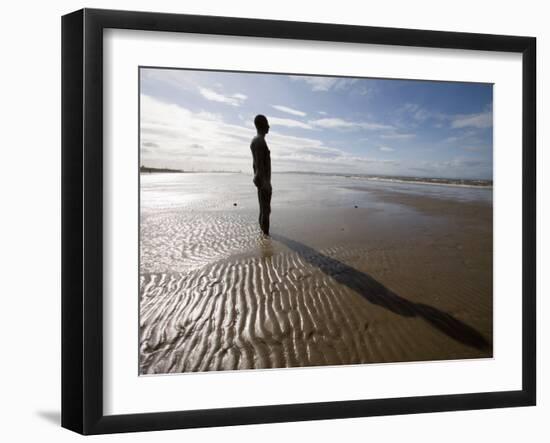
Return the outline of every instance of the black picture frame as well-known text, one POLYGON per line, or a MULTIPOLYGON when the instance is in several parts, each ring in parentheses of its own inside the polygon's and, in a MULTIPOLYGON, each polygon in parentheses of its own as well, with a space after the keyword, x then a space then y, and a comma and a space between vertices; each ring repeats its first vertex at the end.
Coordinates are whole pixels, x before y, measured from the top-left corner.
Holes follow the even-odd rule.
POLYGON ((525 406, 536 404, 536 38, 526 37, 431 31, 192 15, 84 9, 63 16, 62 21, 62 426, 82 434, 94 434, 339 418, 525 406), (103 415, 103 300, 102 296, 103 242, 103 111, 103 30, 108 28, 324 41, 507 52, 522 54, 523 79, 522 116, 523 189, 522 278, 522 390, 330 402, 118 415, 103 415))

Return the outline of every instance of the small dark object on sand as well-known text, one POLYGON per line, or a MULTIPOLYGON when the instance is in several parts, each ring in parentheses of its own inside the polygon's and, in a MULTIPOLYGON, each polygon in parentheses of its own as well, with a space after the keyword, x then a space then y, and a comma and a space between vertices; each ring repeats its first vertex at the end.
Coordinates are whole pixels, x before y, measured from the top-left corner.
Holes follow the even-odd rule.
POLYGON ((233 206, 237 206, 237 203, 233 203, 233 206))

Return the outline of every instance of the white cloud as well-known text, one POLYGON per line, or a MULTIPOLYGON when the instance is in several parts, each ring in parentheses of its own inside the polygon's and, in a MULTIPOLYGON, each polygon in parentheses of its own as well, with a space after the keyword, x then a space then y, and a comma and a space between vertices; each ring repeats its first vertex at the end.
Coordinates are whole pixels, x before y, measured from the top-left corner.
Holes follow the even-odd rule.
POLYGON ((421 124, 426 122, 430 120, 434 127, 440 128, 444 126, 442 122, 446 122, 453 118, 451 116, 441 112, 429 110, 417 104, 410 103, 406 103, 397 110, 397 114, 408 114, 417 124, 421 124))
POLYGON ((416 137, 416 134, 412 133, 392 133, 388 134, 384 134, 380 135, 381 138, 386 139, 397 139, 395 140, 404 139, 410 139, 416 137))
POLYGON ((196 89, 196 72, 192 71, 173 69, 141 68, 140 74, 143 81, 151 81, 163 83, 180 90, 193 91, 196 89))
POLYGON ((228 104, 234 106, 240 106, 244 100, 246 100, 247 96, 243 94, 239 94, 239 93, 227 96, 219 93, 210 89, 202 87, 199 87, 199 91, 202 96, 206 99, 212 101, 228 104))
POLYGON ((361 122, 349 121, 339 118, 324 118, 321 119, 309 121, 310 124, 314 126, 329 129, 354 129, 377 130, 393 130, 394 126, 369 122, 361 122))
POLYGON ((455 132, 455 135, 449 136, 443 140, 445 143, 454 144, 468 140, 468 143, 472 144, 473 143, 478 143, 478 137, 477 138, 478 133, 477 129, 475 130, 470 129, 467 130, 455 132))
POLYGON ((465 177, 469 176, 472 177, 480 177, 479 172, 490 170, 491 166, 491 162, 480 158, 471 158, 457 157, 449 160, 435 161, 424 161, 420 162, 420 165, 428 170, 441 174, 450 176, 453 175, 465 177))
MULTIPOLYGON (((200 86, 200 73, 192 70, 168 69, 155 69, 145 68, 140 71, 143 81, 148 81, 161 82, 177 89, 196 92, 198 90, 201 95, 208 100, 227 104, 235 106, 239 106, 248 98, 245 94, 237 93, 226 95, 219 93, 212 89, 200 86)), ((217 81, 214 85, 217 88, 222 89, 223 85, 217 81)))
POLYGON ((276 125, 294 128, 308 129, 312 129, 314 128, 310 125, 306 123, 297 120, 284 118, 271 117, 270 116, 268 120, 271 125, 276 125))
POLYGON ((465 150, 465 151, 472 152, 481 152, 489 149, 490 148, 479 145, 468 145, 461 148, 465 150))
POLYGON ((206 164, 210 162, 209 157, 222 159, 218 168, 224 163, 224 156, 228 159, 227 164, 236 163, 236 158, 234 149, 235 145, 242 145, 248 148, 249 142, 254 133, 252 129, 240 126, 223 123, 218 115, 205 112, 194 113, 178 105, 165 103, 149 96, 141 94, 141 107, 140 136, 144 146, 156 146, 155 150, 142 151, 142 158, 145 164, 149 163, 152 166, 172 166, 186 170, 193 168, 207 168, 206 164))
POLYGON ((324 118, 321 119, 310 121, 310 123, 319 127, 331 129, 336 128, 358 128, 358 125, 352 122, 349 122, 339 118, 324 118))
POLYGON ((416 104, 407 103, 398 110, 398 113, 407 113, 417 122, 422 123, 428 120, 435 121, 434 126, 438 127, 442 127, 442 122, 450 122, 451 128, 473 128, 482 129, 492 127, 492 110, 488 110, 480 113, 452 115, 434 111, 430 111, 416 104))
MULTIPOLYGON (((245 172, 251 170, 250 142, 255 133, 253 126, 244 126, 226 123, 220 115, 203 112, 193 112, 179 105, 166 103, 142 93, 141 98, 141 109, 140 134, 142 142, 141 155, 143 165, 157 167, 169 167, 186 170, 241 170, 245 172)), ((315 138, 292 136, 276 131, 269 135, 268 139, 274 171, 297 170, 327 172, 364 172, 374 166, 377 173, 383 172, 392 173, 398 162, 351 154, 315 138)))
POLYGON ((387 146, 380 146, 379 149, 380 151, 387 152, 391 152, 396 151, 392 148, 387 146))
POLYGON ((281 105, 272 105, 272 107, 282 112, 284 112, 292 115, 299 116, 303 117, 307 115, 305 112, 281 105))
POLYGON ((476 114, 460 115, 454 116, 450 126, 453 128, 461 128, 472 127, 480 129, 492 127, 492 119, 493 121, 492 111, 486 111, 481 113, 476 114))
POLYGON ((413 119, 419 122, 422 122, 426 120, 431 117, 431 113, 426 110, 417 104, 410 103, 406 103, 397 111, 400 113, 406 113, 410 115, 413 119))
POLYGON ((464 138, 461 136, 450 136, 443 140, 446 143, 451 143, 449 144, 455 143, 464 138))
POLYGON ((358 79, 348 78, 323 77, 301 76, 289 76, 293 80, 300 81, 304 82, 310 86, 312 91, 321 91, 325 92, 331 90, 342 90, 346 89, 358 81, 358 79))

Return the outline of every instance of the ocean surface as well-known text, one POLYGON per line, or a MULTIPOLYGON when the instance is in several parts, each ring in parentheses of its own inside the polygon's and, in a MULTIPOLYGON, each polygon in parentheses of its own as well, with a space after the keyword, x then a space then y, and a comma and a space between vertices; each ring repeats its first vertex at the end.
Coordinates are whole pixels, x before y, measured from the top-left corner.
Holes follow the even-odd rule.
MULTIPOLYGON (((492 186, 465 185, 463 181, 450 181, 446 183, 430 183, 419 181, 406 181, 402 178, 351 176, 292 173, 281 173, 272 175, 273 196, 272 201, 272 209, 287 207, 316 207, 320 208, 366 206, 380 200, 379 192, 387 192, 466 202, 479 202, 492 203, 493 193, 492 186)), ((256 190, 250 174, 234 173, 148 173, 140 175, 140 202, 142 210, 166 208, 185 208, 191 210, 239 208, 257 208, 256 190)))

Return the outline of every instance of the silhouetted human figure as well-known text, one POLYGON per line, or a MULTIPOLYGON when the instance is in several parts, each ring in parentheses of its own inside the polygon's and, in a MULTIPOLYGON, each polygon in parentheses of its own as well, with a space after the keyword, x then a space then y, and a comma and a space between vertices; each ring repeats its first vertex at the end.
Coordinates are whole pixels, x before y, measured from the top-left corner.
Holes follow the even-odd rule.
POLYGON ((267 118, 263 115, 257 115, 253 121, 257 130, 257 134, 252 140, 250 147, 252 152, 254 176, 253 181, 257 188, 260 212, 259 215, 259 225, 264 234, 269 235, 269 219, 271 210, 270 205, 272 193, 271 180, 271 168, 270 151, 265 140, 265 136, 269 131, 269 126, 267 118))

